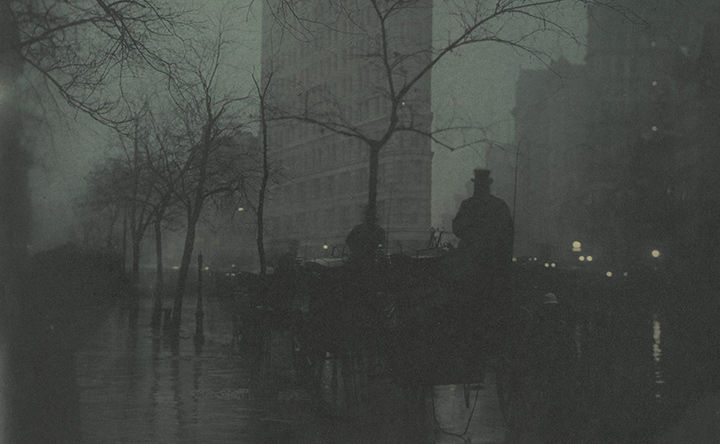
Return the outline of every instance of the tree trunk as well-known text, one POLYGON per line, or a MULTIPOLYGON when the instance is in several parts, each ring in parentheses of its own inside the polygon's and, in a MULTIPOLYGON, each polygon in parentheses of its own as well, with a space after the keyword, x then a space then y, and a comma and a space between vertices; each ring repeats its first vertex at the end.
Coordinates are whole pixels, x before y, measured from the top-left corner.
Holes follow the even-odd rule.
POLYGON ((179 333, 179 329, 181 324, 182 314, 182 308, 183 298, 187 282, 187 279, 193 251, 196 231, 196 226, 198 218, 192 215, 188 221, 184 245, 174 302, 172 316, 173 327, 175 334, 179 333))
POLYGON ((131 273, 131 292, 129 304, 130 313, 129 320, 130 326, 133 327, 137 325, 139 310, 140 288, 140 274, 139 269, 140 249, 142 238, 133 230, 131 242, 132 242, 131 249, 132 258, 131 273))
POLYGON ((172 315, 173 321, 174 333, 178 336, 181 323, 182 315, 182 301, 186 285, 194 245, 196 230, 196 226, 201 214, 204 201, 205 185, 207 177, 207 165, 212 142, 210 135, 210 122, 213 119, 208 110, 208 123, 204 129, 199 167, 198 181, 194 191, 193 199, 188 207, 188 221, 182 259, 179 272, 177 290, 175 296, 174 306, 172 315))
POLYGON ((369 148, 370 152, 369 159, 368 190, 368 200, 365 218, 365 222, 371 225, 377 224, 377 204, 378 182, 379 156, 381 145, 370 145, 369 148))
POLYGON ((158 221, 154 222, 155 237, 156 261, 156 274, 155 283, 154 302, 151 322, 153 327, 159 327, 161 320, 162 303, 164 290, 163 271, 162 246, 162 228, 160 222, 158 221))
POLYGON ((139 285, 140 279, 139 265, 141 242, 142 244, 142 236, 133 236, 132 243, 132 262, 131 277, 133 285, 135 286, 139 285))
MULTIPOLYGON (((127 239, 127 211, 123 209, 122 243, 121 247, 122 263, 122 268, 123 272, 126 272, 126 253, 127 247, 126 249, 127 239)), ((110 236, 112 236, 113 227, 115 218, 113 218, 113 222, 110 229, 110 236)), ((112 246, 108 245, 110 247, 112 246)))
POLYGON ((195 339, 196 343, 204 341, 204 326, 203 321, 204 317, 203 302, 203 258, 202 254, 198 254, 198 279, 197 288, 196 319, 196 326, 195 339))
POLYGON ((264 245, 264 207, 267 185, 269 177, 268 156, 267 131, 267 122, 265 116, 265 108, 264 104, 265 96, 261 95, 260 111, 261 115, 262 137, 263 172, 260 190, 258 196, 257 219, 257 238, 256 238, 261 276, 266 276, 267 268, 264 245))

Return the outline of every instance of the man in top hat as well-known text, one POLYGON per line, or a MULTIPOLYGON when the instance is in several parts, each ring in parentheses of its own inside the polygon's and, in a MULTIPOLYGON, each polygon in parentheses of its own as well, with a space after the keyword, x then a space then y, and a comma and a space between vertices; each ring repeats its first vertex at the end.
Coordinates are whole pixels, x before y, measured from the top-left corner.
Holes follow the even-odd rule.
POLYGON ((453 232, 460 240, 458 248, 460 254, 471 263, 484 270, 491 270, 499 268, 505 268, 511 264, 513 241, 513 222, 508 205, 501 199, 490 194, 490 186, 493 180, 489 177, 490 171, 486 169, 474 169, 474 191, 472 196, 461 203, 459 210, 452 223, 453 232))
POLYGON ((459 315, 461 328, 474 332, 471 339, 465 343, 475 351, 480 343, 490 352, 501 345, 503 334, 497 327, 497 322, 503 315, 507 302, 513 244, 513 222, 509 208, 504 201, 490 194, 490 183, 489 170, 476 168, 475 173, 473 195, 461 203, 459 210, 453 221, 453 232, 460 240, 451 272, 456 275, 455 284, 463 301, 457 308, 463 312, 459 315))

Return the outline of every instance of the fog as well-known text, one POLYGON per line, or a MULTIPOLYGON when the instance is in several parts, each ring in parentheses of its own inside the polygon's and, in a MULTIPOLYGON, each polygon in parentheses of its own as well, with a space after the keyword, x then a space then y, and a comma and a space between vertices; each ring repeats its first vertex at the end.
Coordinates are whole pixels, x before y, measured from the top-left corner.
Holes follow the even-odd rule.
MULTIPOLYGON (((39 103, 27 111, 39 116, 38 120, 29 125, 34 155, 34 163, 31 178, 34 224, 32 250, 39 251, 78 238, 77 206, 86 190, 85 179, 91 168, 112 151, 110 145, 115 137, 112 131, 66 105, 57 98, 50 100, 49 91, 35 78, 37 91, 28 91, 29 97, 37 97, 27 103, 39 103)), ((440 124, 459 117, 462 122, 487 128, 488 138, 500 144, 512 144, 514 136, 513 108, 516 82, 521 70, 543 67, 543 61, 520 50, 490 43, 465 48, 447 59, 432 71, 432 97, 434 120, 440 124)), ((192 19, 207 24, 225 22, 232 30, 233 45, 225 62, 227 72, 237 74, 229 77, 241 89, 249 92, 252 86, 251 73, 259 75, 261 2, 254 2, 251 9, 239 8, 232 1, 186 2, 193 11, 192 19)), ((458 196, 467 197, 467 184, 474 168, 486 166, 485 145, 479 144, 452 152, 435 144, 432 176, 432 225, 448 231, 443 218, 457 210, 458 196)), ((563 9, 559 21, 577 40, 554 34, 539 36, 533 44, 552 57, 565 56, 569 61, 580 62, 584 58, 586 9, 577 5, 563 9)), ((448 15, 443 2, 437 2, 434 13, 434 37, 440 44, 455 24, 454 18, 448 15)), ((133 87, 133 81, 127 82, 136 94, 146 87, 141 79, 134 82, 141 87, 133 87)))

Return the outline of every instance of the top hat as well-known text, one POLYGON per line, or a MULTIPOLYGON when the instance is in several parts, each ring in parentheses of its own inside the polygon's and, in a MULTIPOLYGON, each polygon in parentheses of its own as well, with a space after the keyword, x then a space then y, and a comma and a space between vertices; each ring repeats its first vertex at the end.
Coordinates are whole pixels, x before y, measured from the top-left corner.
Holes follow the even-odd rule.
POLYGON ((474 169, 474 176, 473 181, 476 185, 480 185, 484 184, 489 185, 493 183, 493 181, 490 177, 490 170, 481 168, 474 169))

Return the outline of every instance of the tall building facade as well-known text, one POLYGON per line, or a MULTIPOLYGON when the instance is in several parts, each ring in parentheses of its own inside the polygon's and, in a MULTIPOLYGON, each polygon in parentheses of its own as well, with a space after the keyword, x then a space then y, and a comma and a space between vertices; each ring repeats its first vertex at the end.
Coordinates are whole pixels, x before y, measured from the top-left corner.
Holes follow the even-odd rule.
POLYGON ((586 80, 584 66, 571 64, 563 58, 552 62, 549 70, 526 70, 521 72, 517 84, 517 101, 514 109, 516 140, 515 151, 491 152, 488 157, 491 168, 498 171, 496 177, 505 179, 495 187, 497 193, 513 206, 515 226, 515 249, 519 255, 558 257, 559 245, 573 241, 573 227, 567 226, 566 221, 572 219, 572 207, 568 208, 567 202, 572 199, 572 194, 584 180, 578 170, 580 154, 583 148, 580 144, 587 126, 587 99, 585 87, 586 80))
MULTIPOLYGON (((268 110, 275 116, 293 116, 289 118, 270 120, 268 128, 269 153, 274 163, 274 185, 270 192, 267 213, 267 236, 271 250, 282 251, 290 247, 306 258, 341 252, 348 231, 362 220, 368 197, 369 150, 362 137, 373 138, 387 127, 390 106, 388 80, 380 52, 383 47, 390 49, 401 67, 393 71, 394 84, 401 85, 403 76, 412 76, 430 57, 432 30, 432 1, 418 0, 391 17, 382 34, 377 15, 369 2, 329 2, 317 0, 297 3, 292 11, 284 8, 283 2, 267 0, 263 6, 262 49, 262 79, 269 83, 268 110)), ((431 160, 430 139, 421 133, 429 133, 432 121, 430 97, 430 76, 429 72, 411 89, 400 105, 399 118, 411 121, 416 131, 395 132, 380 153, 378 176, 378 222, 386 230, 388 250, 395 251, 419 248, 427 238, 430 225, 431 160)))

